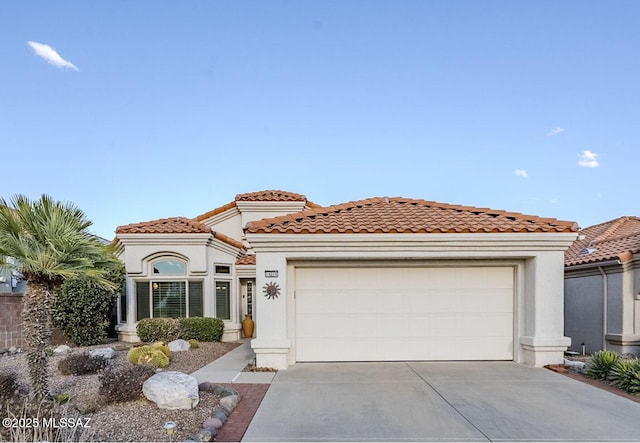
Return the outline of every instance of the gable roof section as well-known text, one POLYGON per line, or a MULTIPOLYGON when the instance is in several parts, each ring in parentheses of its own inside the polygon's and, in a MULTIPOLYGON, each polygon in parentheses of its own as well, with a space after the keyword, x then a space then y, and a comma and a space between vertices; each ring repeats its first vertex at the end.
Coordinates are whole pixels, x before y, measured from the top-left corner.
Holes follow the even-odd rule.
POLYGON ((588 227, 580 231, 580 238, 573 243, 565 253, 565 266, 571 266, 580 264, 595 263, 614 259, 627 260, 630 254, 640 253, 640 217, 624 216, 610 221, 588 227))
POLYGON ((184 217, 173 217, 168 218, 119 226, 116 230, 116 234, 187 234, 204 233, 213 235, 217 239, 238 249, 244 249, 244 245, 238 241, 221 233, 212 231, 210 227, 198 221, 184 217))
POLYGON ((395 197, 378 197, 321 208, 316 208, 290 215, 250 222, 245 229, 247 233, 308 234, 359 233, 479 233, 502 232, 576 232, 578 228, 575 222, 564 221, 484 208, 446 204, 429 201, 395 197))
POLYGON ((266 202, 277 201, 297 201, 306 202, 306 206, 313 208, 319 208, 321 206, 307 200, 305 195, 279 190, 266 190, 256 192, 240 194, 236 194, 234 201, 197 216, 195 220, 199 222, 224 212, 237 206, 236 201, 262 201, 266 202))
POLYGON ((211 229, 206 225, 195 220, 189 219, 185 217, 173 217, 150 221, 119 226, 116 230, 116 234, 162 234, 205 233, 211 233, 211 229))

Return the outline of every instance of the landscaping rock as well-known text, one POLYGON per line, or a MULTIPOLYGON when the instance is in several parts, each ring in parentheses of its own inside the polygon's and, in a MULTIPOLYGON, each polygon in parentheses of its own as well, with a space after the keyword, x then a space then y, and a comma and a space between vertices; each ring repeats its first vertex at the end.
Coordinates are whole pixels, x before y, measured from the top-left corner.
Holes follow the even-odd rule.
POLYGON ((16 354, 18 351, 18 349, 14 346, 13 346, 8 349, 8 353, 12 355, 12 354, 16 354))
POLYGON ((219 404, 222 408, 230 414, 234 409, 240 400, 240 396, 236 395, 229 395, 231 396, 222 397, 224 398, 220 399, 219 404))
POLYGON ((564 365, 570 368, 574 368, 580 370, 585 368, 586 364, 584 362, 565 359, 564 360, 564 365))
POLYGON ((69 346, 65 345, 59 345, 53 350, 53 354, 56 355, 64 355, 68 354, 72 352, 72 350, 69 346))
POLYGON ((219 420, 223 423, 225 423, 227 419, 229 414, 228 413, 224 408, 218 406, 213 409, 211 416, 214 418, 216 418, 219 420))
MULTIPOLYGON (((203 429, 196 434, 197 435, 192 436, 190 440, 198 442, 211 442, 214 437, 213 433, 211 429, 203 429)), ((215 431, 215 429, 212 430, 215 431)))
POLYGON ((176 371, 165 371, 159 372, 152 376, 143 383, 143 393, 147 399, 156 403, 157 406, 162 409, 190 409, 199 403, 198 388, 198 383, 195 377, 176 371), (194 400, 192 404, 192 397, 194 400))
POLYGON ((223 422, 217 418, 213 417, 208 417, 203 424, 203 428, 210 428, 212 427, 216 429, 220 429, 223 425, 223 422))
POLYGON ((210 390, 214 395, 220 396, 225 397, 223 396, 234 395, 239 395, 239 392, 235 389, 231 387, 227 387, 215 384, 216 385, 211 385, 210 390))
POLYGON ((177 339, 179 340, 170 341, 168 345, 171 352, 176 352, 187 351, 191 348, 189 342, 181 339, 177 339))
POLYGON ((89 355, 94 358, 98 358, 111 359, 114 357, 115 353, 114 349, 113 349, 109 347, 107 348, 99 348, 89 351, 89 355))

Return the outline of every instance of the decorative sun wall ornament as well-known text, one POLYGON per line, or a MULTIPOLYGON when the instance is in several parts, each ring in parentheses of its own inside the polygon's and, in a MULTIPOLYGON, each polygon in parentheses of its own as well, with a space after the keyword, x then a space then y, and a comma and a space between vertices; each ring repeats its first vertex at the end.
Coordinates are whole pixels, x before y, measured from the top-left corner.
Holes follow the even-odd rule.
POLYGON ((266 298, 269 299, 277 299, 280 294, 280 289, 279 285, 275 282, 271 282, 266 284, 265 284, 263 288, 263 292, 266 298))

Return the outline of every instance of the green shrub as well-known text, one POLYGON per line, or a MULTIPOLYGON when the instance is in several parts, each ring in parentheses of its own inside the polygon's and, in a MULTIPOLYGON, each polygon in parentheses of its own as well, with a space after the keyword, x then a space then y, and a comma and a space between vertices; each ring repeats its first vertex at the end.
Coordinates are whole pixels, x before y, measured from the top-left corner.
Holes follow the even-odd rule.
POLYGON ((142 345, 144 346, 135 346, 130 349, 127 354, 127 360, 132 364, 137 364, 140 357, 143 353, 153 350, 152 349, 151 347, 147 345, 142 345))
POLYGON ((180 338, 186 340, 192 339, 205 342, 220 341, 223 333, 224 323, 221 319, 205 317, 191 317, 189 318, 180 318, 180 338))
POLYGON ((189 339, 188 341, 191 347, 191 349, 195 349, 200 347, 200 345, 198 341, 194 339, 189 339))
POLYGON ((587 371, 586 375, 591 378, 602 380, 608 380, 614 367, 620 359, 619 354, 613 351, 607 350, 601 350, 592 355, 590 361, 587 366, 587 371))
MULTIPOLYGON (((68 338, 78 345, 83 346, 101 344, 106 339, 112 311, 117 299, 116 291, 103 288, 92 278, 74 278, 66 280, 57 293, 52 308, 52 318, 54 325, 62 329, 68 338)), ((124 281, 124 267, 109 272, 106 278, 120 287, 124 281)))
POLYGON ((150 366, 154 368, 165 368, 169 365, 170 361, 166 354, 161 350, 151 350, 140 355, 138 360, 138 364, 150 366))
POLYGON ((73 375, 77 376, 90 374, 94 374, 105 368, 107 364, 107 360, 101 357, 92 357, 87 353, 82 353, 78 354, 72 354, 65 357, 58 362, 58 369, 62 375, 73 375))
POLYGON ((636 359, 631 360, 627 359, 620 359, 613 367, 609 375, 609 380, 617 387, 624 390, 629 391, 635 374, 640 374, 640 360, 636 359))
POLYGON ((640 370, 632 370, 630 375, 629 378, 629 383, 628 392, 640 396, 640 370))
POLYGON ((178 339, 180 335, 180 324, 178 319, 170 318, 147 318, 139 321, 136 328, 137 334, 141 341, 146 342, 164 341, 169 342, 178 339))
POLYGON ((108 368, 99 378, 100 383, 99 394, 104 397, 107 403, 127 402, 139 399, 142 394, 142 386, 145 380, 155 374, 155 369, 149 366, 143 365, 135 365, 113 370, 108 368))

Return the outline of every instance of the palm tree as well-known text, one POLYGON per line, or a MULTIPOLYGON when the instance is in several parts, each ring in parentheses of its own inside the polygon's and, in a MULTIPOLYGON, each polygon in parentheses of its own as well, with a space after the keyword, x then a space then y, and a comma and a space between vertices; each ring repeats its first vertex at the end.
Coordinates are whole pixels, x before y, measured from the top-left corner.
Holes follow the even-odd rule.
POLYGON ((47 194, 33 201, 22 195, 15 195, 9 203, 0 197, 0 265, 9 266, 20 273, 28 284, 23 300, 23 336, 27 348, 26 353, 33 393, 38 398, 49 397, 48 345, 51 334, 50 308, 57 288, 68 278, 85 276, 92 277, 106 287, 114 285, 104 278, 107 269, 118 262, 110 248, 103 245, 87 230, 92 224, 81 210, 69 203, 54 202, 47 194))

